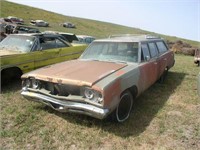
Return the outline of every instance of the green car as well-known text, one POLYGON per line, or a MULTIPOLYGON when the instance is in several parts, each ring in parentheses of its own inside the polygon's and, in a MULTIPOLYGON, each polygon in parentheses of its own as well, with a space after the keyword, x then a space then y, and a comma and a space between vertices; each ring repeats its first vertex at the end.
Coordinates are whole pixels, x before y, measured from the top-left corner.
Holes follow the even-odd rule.
POLYGON ((0 42, 0 56, 1 62, 0 60, 1 72, 1 81, 5 81, 5 80, 17 77, 20 77, 22 74, 41 67, 72 59, 74 59, 78 58, 88 45, 81 44, 73 45, 68 42, 67 43, 67 39, 61 35, 57 34, 35 33, 33 34, 14 34, 7 36, 4 40, 0 42))

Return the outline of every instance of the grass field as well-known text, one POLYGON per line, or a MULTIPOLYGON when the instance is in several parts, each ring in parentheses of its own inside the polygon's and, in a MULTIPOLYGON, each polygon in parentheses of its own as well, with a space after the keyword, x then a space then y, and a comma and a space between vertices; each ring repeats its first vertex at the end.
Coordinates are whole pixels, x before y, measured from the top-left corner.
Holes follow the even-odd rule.
MULTIPOLYGON (((176 55, 176 64, 170 71, 164 84, 155 84, 140 96, 136 101, 129 120, 122 124, 117 124, 112 122, 99 120, 85 116, 69 113, 60 113, 55 111, 48 107, 41 104, 28 101, 20 95, 21 85, 21 81, 19 80, 9 83, 1 89, 0 100, 0 150, 31 149, 53 149, 58 150, 70 149, 74 150, 79 149, 119 150, 126 149, 178 149, 182 150, 189 149, 195 150, 200 149, 200 99, 197 95, 197 75, 200 70, 193 62, 193 56, 176 55)), ((50 23, 50 28, 40 28, 41 31, 48 30, 52 30, 75 33, 76 34, 88 34, 100 38, 106 37, 112 34, 126 33, 133 34, 143 33, 147 34, 152 33, 144 30, 108 23, 98 21, 66 16, 54 13, 1 0, 0 3, 0 17, 15 16, 20 17, 24 19, 27 26, 31 19, 44 19, 50 23), (67 29, 58 25, 66 21, 77 24, 77 29, 67 29)), ((169 41, 181 40, 176 37, 160 35, 169 41)), ((182 40, 194 46, 200 46, 199 42, 182 39, 182 40)))
POLYGON ((68 149, 107 149, 111 150, 134 149, 191 149, 195 150, 200 149, 200 99, 197 95, 197 75, 200 70, 193 62, 193 57, 181 55, 176 55, 176 64, 170 71, 167 78, 163 84, 156 83, 136 100, 134 108, 128 121, 122 124, 118 124, 107 121, 102 121, 92 118, 86 116, 68 113, 59 113, 42 104, 31 102, 24 99, 20 94, 21 82, 17 81, 10 83, 6 86, 2 87, 1 100, 1 137, 0 144, 2 149, 57 149, 61 150, 68 149))

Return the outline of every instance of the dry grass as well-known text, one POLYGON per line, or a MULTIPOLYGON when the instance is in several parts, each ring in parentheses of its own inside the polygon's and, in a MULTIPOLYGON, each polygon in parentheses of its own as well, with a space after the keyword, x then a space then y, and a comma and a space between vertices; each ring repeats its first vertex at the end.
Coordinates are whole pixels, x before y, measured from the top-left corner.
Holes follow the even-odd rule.
POLYGON ((117 124, 107 121, 102 121, 92 118, 86 116, 68 113, 59 113, 44 105, 28 101, 21 97, 20 92, 20 81, 16 81, 2 88, 1 101, 1 149, 57 149, 61 150, 66 149, 120 149, 178 149, 200 149, 200 99, 197 95, 196 81, 197 75, 200 69, 193 64, 193 58, 188 56, 176 55, 176 65, 170 71, 164 84, 155 84, 138 98, 135 105, 129 120, 122 124, 117 124))
MULTIPOLYGON (((170 71, 164 84, 155 84, 138 98, 135 105, 129 120, 122 124, 116 124, 111 122, 99 120, 85 116, 68 113, 59 113, 41 104, 28 101, 21 97, 20 93, 21 83, 17 81, 10 83, 2 88, 0 104, 0 132, 1 137, 0 141, 1 149, 53 149, 63 150, 64 149, 98 149, 102 150, 107 149, 111 150, 132 149, 196 149, 200 149, 200 99, 197 95, 197 75, 200 69, 193 64, 193 58, 189 56, 176 55, 176 65, 170 71)), ((15 4, 5 1, 1 1, 1 16, 4 17, 15 14, 18 17, 24 18, 27 24, 32 19, 36 19, 42 17, 47 19, 52 26, 48 30, 55 30, 68 32, 72 32, 78 34, 88 34, 93 35, 99 38, 108 36, 109 34, 124 33, 151 33, 146 31, 97 21, 65 16, 37 9, 15 4), (78 29, 66 29, 54 24, 58 24, 67 20, 76 24, 78 29)), ((186 41, 192 45, 199 46, 199 42, 186 41)), ((179 38, 166 36, 166 38, 173 41, 179 38)), ((39 28, 42 30, 47 30, 46 28, 39 28)))

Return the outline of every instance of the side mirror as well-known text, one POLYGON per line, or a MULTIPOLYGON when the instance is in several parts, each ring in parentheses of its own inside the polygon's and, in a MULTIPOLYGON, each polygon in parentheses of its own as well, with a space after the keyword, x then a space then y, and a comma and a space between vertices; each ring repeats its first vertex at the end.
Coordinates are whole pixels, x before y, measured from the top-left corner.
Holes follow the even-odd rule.
POLYGON ((150 56, 145 56, 145 61, 149 61, 150 60, 150 56))

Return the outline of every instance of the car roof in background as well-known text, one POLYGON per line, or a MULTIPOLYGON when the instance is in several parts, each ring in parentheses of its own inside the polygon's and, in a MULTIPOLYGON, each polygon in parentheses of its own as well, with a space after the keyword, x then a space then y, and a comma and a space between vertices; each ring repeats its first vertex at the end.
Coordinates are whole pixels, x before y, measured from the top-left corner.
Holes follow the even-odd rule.
POLYGON ((73 33, 60 32, 56 31, 46 31, 42 33, 47 34, 55 34, 64 36, 70 43, 73 41, 78 41, 78 40, 77 36, 73 33))

